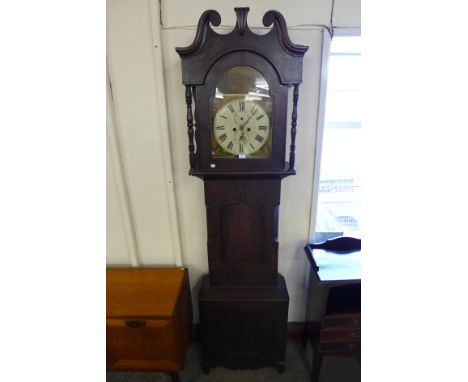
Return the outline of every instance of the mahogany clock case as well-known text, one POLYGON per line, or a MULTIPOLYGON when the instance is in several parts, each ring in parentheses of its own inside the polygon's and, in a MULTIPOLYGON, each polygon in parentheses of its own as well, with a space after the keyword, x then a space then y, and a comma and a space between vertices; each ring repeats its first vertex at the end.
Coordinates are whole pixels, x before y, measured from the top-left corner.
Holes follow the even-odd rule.
POLYGON ((218 34, 209 25, 221 25, 220 15, 214 10, 205 11, 200 18, 194 42, 190 46, 176 49, 182 60, 182 81, 186 88, 187 126, 189 146, 190 174, 202 178, 204 182, 207 223, 207 239, 209 274, 203 277, 199 295, 200 321, 204 370, 217 365, 233 368, 255 368, 270 365, 282 370, 284 366, 289 298, 284 277, 278 273, 278 227, 281 181, 285 176, 294 175, 295 147, 299 85, 302 80, 302 59, 308 47, 292 43, 287 33, 286 21, 278 11, 268 11, 263 18, 263 25, 273 27, 264 35, 255 34, 247 27, 247 15, 249 8, 235 8, 237 18, 236 27, 228 34, 218 34), (267 82, 272 102, 271 115, 271 152, 263 157, 253 158, 231 155, 221 156, 213 155, 213 116, 211 105, 219 81, 228 70, 246 65, 259 72, 267 82), (291 116, 291 141, 288 164, 286 158, 288 95, 290 86, 294 88, 291 116), (192 101, 196 115, 193 119, 192 101))

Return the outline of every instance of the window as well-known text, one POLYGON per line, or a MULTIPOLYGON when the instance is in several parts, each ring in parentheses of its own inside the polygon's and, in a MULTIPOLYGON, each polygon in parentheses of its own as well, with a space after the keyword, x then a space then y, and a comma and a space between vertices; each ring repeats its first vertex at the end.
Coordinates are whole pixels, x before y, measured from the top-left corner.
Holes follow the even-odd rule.
POLYGON ((361 185, 361 168, 360 164, 361 142, 360 67, 361 61, 360 36, 335 36, 330 43, 330 51, 328 59, 328 71, 324 121, 322 139, 318 138, 317 144, 321 146, 321 150, 317 150, 317 170, 319 167, 319 181, 315 183, 315 210, 315 225, 312 240, 318 243, 334 237, 345 236, 361 237, 361 221, 360 217, 361 201, 360 193, 361 185))

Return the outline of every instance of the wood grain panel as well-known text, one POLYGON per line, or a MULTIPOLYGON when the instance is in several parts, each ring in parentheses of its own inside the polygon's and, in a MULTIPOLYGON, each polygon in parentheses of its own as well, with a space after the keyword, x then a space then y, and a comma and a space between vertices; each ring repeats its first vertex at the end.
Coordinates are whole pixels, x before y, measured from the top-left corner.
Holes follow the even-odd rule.
POLYGON ((246 287, 240 288, 211 288, 207 275, 203 279, 199 295, 200 309, 200 328, 202 337, 205 365, 219 365, 230 368, 255 368, 280 363, 284 360, 286 343, 287 321, 289 298, 283 276, 277 275, 277 285, 273 288, 246 287))
POLYGON ((222 212, 222 220, 223 234, 222 238, 223 246, 223 259, 227 262, 235 262, 258 261, 263 257, 264 247, 264 230, 263 226, 264 220, 264 209, 262 205, 248 204, 241 193, 241 201, 237 204, 233 204, 223 207, 222 212))
POLYGON ((132 317, 168 318, 172 316, 180 291, 181 284, 185 273, 184 269, 180 268, 107 268, 106 292, 107 298, 107 317, 114 317, 119 318, 132 317))
POLYGON ((174 323, 168 320, 130 320, 108 319, 106 322, 106 332, 107 338, 112 338, 112 341, 107 341, 107 366, 113 366, 126 367, 142 365, 149 367, 157 362, 164 361, 177 366, 179 362, 174 340, 175 332, 175 328, 174 323), (135 327, 129 326, 133 322, 137 322, 144 323, 135 327))
POLYGON ((210 179, 205 181, 205 199, 207 214, 208 238, 208 251, 210 274, 210 282, 214 285, 276 285, 277 272, 278 240, 278 208, 280 200, 281 179, 210 179))
POLYGON ((107 368, 113 370, 154 370, 174 373, 173 378, 177 376, 175 372, 181 370, 184 364, 188 345, 192 319, 192 311, 188 273, 186 269, 178 268, 107 268, 107 315, 106 326, 107 368))

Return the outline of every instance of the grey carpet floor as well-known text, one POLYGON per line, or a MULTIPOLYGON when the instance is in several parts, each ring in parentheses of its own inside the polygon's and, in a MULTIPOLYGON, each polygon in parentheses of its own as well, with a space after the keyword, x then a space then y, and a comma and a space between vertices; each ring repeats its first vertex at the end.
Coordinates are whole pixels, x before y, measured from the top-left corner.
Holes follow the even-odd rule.
MULTIPOLYGON (((202 374, 200 366, 201 353, 199 342, 192 343, 189 349, 184 369, 180 374, 181 382, 303 382, 310 381, 310 373, 312 365, 312 349, 309 345, 305 352, 302 348, 299 341, 289 341, 287 345, 285 370, 282 374, 272 367, 267 367, 255 370, 231 370, 220 367, 215 367, 211 369, 209 374, 202 374)), ((339 357, 329 356, 324 358, 319 382, 360 382, 361 364, 355 359, 347 357, 339 357)), ((171 381, 170 377, 164 373, 152 372, 107 372, 107 382, 167 382, 171 381)))

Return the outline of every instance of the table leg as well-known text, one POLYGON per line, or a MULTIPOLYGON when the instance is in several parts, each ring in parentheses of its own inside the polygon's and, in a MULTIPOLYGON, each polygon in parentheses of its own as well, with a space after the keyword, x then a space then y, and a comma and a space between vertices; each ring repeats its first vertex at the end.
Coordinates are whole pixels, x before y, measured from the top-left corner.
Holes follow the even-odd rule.
POLYGON ((320 371, 322 364, 323 358, 323 354, 319 352, 319 344, 318 342, 314 344, 313 351, 313 363, 311 377, 312 382, 319 382, 320 371))
POLYGON ((308 339, 309 338, 308 331, 307 322, 305 322, 302 334, 301 341, 303 349, 304 350, 306 350, 308 339))
POLYGON ((173 372, 175 373, 170 373, 172 382, 180 382, 179 373, 177 372, 173 372))

